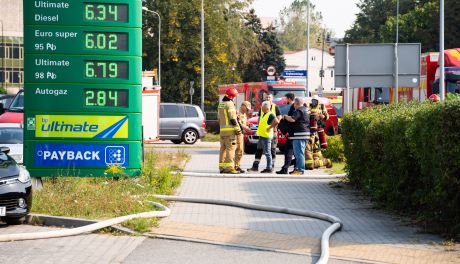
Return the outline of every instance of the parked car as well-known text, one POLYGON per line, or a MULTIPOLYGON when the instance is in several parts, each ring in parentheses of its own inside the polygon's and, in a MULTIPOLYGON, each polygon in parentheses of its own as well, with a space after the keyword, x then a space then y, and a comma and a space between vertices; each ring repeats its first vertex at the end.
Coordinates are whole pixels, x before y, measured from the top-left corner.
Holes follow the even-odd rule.
MULTIPOLYGON (((253 154, 256 152, 258 140, 259 138, 256 134, 259 119, 258 115, 248 120, 250 124, 251 131, 245 133, 244 138, 245 143, 244 146, 245 153, 249 154, 253 154)), ((339 127, 337 115, 334 108, 329 99, 325 98, 320 98, 320 103, 325 105, 327 110, 329 114, 329 118, 326 122, 325 128, 326 134, 330 136, 337 135, 339 127)), ((275 98, 274 102, 279 108, 282 115, 286 115, 288 113, 290 106, 285 104, 285 98, 275 98)), ((279 130, 278 132, 278 147, 280 151, 283 151, 287 140, 287 135, 283 135, 279 130)), ((311 101, 311 97, 306 97, 305 102, 309 105, 311 101)))
POLYGON ((194 144, 199 139, 205 137, 206 133, 206 124, 204 114, 198 106, 186 104, 166 103, 161 103, 160 114, 160 140, 171 140, 174 144, 179 144, 183 142, 186 144, 194 144))
POLYGON ((23 167, 18 165, 14 159, 8 155, 10 149, 7 147, 0 147, 0 219, 8 224, 20 224, 23 222, 24 218, 29 212, 32 205, 32 186, 29 172, 23 167))
MULTIPOLYGON (((20 90, 15 96, 13 100, 5 111, 5 112, 0 115, 0 123, 23 123, 24 121, 24 94, 23 90, 20 90)), ((3 110, 0 109, 2 112, 3 110)))
POLYGON ((0 94, 0 102, 3 106, 3 109, 8 109, 9 106, 15 96, 13 95, 2 94, 1 96, 0 94))
POLYGON ((10 156, 19 164, 23 164, 23 124, 11 123, 0 123, 0 146, 4 146, 10 149, 9 157, 10 156))

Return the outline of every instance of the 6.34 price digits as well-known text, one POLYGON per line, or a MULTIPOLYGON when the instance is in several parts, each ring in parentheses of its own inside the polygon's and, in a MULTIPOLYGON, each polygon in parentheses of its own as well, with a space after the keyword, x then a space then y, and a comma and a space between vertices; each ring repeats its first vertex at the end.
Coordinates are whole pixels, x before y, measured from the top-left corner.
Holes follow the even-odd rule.
POLYGON ((85 3, 85 19, 92 21, 116 21, 127 22, 127 6, 125 5, 108 4, 102 3, 85 3))

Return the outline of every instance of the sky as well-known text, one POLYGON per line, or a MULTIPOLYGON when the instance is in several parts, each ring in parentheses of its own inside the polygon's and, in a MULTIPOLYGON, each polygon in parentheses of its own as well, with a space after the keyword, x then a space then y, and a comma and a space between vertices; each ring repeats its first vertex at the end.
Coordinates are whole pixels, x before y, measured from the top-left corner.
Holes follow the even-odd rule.
MULTIPOLYGON (((343 37, 346 30, 350 28, 354 21, 355 17, 359 10, 356 6, 356 3, 360 0, 310 0, 316 7, 317 11, 321 11, 323 15, 326 26, 334 31, 336 37, 343 37)), ((279 12, 285 7, 291 4, 294 0, 255 0, 253 6, 257 14, 261 17, 278 17, 279 12)))

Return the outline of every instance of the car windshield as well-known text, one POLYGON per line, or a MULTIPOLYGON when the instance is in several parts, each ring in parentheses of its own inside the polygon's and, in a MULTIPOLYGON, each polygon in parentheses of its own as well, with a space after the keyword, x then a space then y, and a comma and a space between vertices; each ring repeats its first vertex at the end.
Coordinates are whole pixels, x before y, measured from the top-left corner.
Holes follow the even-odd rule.
POLYGON ((287 93, 294 93, 296 97, 305 97, 306 95, 305 91, 303 90, 274 90, 270 92, 272 92, 274 96, 274 98, 280 98, 284 97, 287 93))
POLYGON ((17 128, 13 127, 0 127, 0 145, 3 144, 23 144, 23 129, 18 127, 17 128))
POLYGON ((335 109, 337 115, 340 119, 342 116, 342 103, 334 103, 333 106, 335 109))
POLYGON ((21 92, 17 94, 14 99, 11 103, 8 109, 8 111, 15 112, 23 112, 24 106, 24 94, 25 93, 21 92))

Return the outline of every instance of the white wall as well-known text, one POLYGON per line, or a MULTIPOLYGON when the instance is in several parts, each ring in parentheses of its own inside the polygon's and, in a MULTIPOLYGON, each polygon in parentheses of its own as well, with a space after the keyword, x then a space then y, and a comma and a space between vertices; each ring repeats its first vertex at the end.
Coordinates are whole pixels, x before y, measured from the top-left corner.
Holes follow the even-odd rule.
MULTIPOLYGON (((320 85, 321 80, 319 75, 321 67, 322 53, 321 49, 311 48, 309 54, 310 59, 309 68, 309 83, 310 91, 315 93, 320 85)), ((335 58, 326 51, 324 53, 324 64, 325 76, 323 80, 324 93, 338 93, 342 90, 335 90, 334 71, 335 63, 335 58)), ((305 70, 306 66, 306 50, 295 52, 286 52, 284 56, 286 61, 286 70, 305 70)), ((305 79, 288 79, 286 80, 299 81, 305 81, 305 79)))

